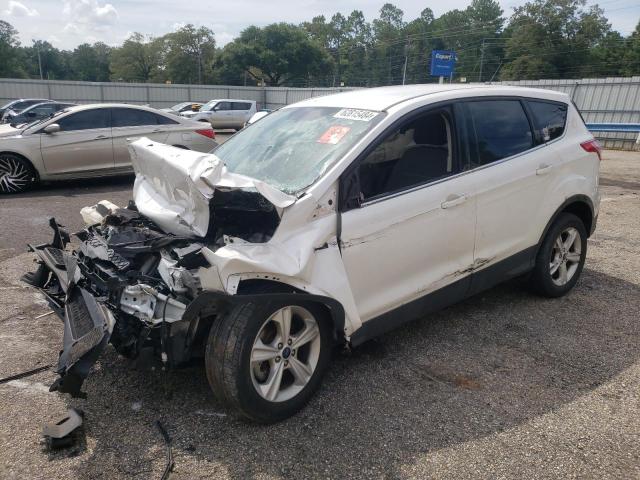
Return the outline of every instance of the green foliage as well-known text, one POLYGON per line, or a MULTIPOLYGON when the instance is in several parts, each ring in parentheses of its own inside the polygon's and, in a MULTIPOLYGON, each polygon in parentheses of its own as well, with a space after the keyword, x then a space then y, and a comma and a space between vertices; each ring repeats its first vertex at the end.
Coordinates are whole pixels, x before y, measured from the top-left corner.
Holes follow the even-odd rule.
POLYGON ((162 81, 165 77, 164 65, 161 63, 164 43, 163 39, 148 39, 143 35, 139 33, 134 33, 124 42, 122 46, 113 50, 111 54, 111 60, 110 64, 112 80, 119 81, 135 81, 139 82, 158 81, 162 81))
POLYGON ((173 83, 210 83, 213 75, 213 67, 216 51, 216 45, 213 31, 205 27, 198 28, 189 24, 161 38, 165 50, 163 55, 167 78, 173 83))
POLYGON ((223 48, 216 48, 215 33, 208 28, 188 25, 157 38, 150 38, 136 32, 116 48, 100 43, 79 45, 73 51, 59 50, 47 42, 39 41, 30 46, 20 46, 18 32, 7 22, 0 20, 0 77, 39 78, 41 64, 43 78, 97 81, 125 81, 251 85, 260 84, 294 86, 370 86, 437 81, 429 73, 431 51, 438 49, 455 50, 458 60, 453 81, 485 81, 507 79, 572 78, 640 75, 640 22, 632 34, 625 37, 612 29, 601 8, 596 5, 587 5, 587 0, 531 0, 516 8, 507 21, 497 0, 471 0, 467 8, 449 10, 437 18, 430 8, 425 8, 417 19, 405 19, 404 11, 389 2, 382 6, 377 17, 369 23, 359 9, 347 14, 319 15, 300 25, 277 23, 262 27, 250 26, 223 48))
MULTIPOLYGON (((502 79, 575 78, 597 75, 602 71, 603 63, 598 62, 602 57, 602 50, 598 59, 593 50, 603 45, 611 28, 601 9, 596 5, 586 8, 586 0, 534 0, 516 9, 504 34, 506 39, 505 64, 502 70, 502 79)), ((613 75, 618 74, 618 69, 614 63, 606 68, 613 75)), ((612 45, 613 37, 609 37, 609 45, 612 45)))
MULTIPOLYGON (((230 78, 240 74, 247 75, 257 82, 264 82, 269 85, 276 86, 281 84, 308 80, 311 76, 318 75, 330 65, 330 59, 326 52, 315 42, 311 40, 303 28, 294 25, 283 23, 269 25, 263 28, 252 26, 244 30, 237 39, 225 46, 222 52, 219 67, 221 71, 220 76, 230 78)), ((238 83, 240 78, 235 77, 238 83)))

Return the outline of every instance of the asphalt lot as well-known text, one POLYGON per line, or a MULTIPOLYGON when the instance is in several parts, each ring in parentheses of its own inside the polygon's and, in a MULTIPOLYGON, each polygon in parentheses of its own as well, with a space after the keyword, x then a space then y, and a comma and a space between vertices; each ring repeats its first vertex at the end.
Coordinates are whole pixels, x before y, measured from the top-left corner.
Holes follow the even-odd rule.
MULTIPOLYGON (((275 426, 259 426, 239 421, 220 408, 210 395, 202 364, 170 373, 138 371, 109 348, 85 384, 87 400, 74 400, 46 390, 56 375, 48 371, 0 386, 0 478, 159 478, 165 465, 165 447, 153 421, 161 420, 172 436, 175 465, 171 478, 271 479, 300 478, 640 478, 640 153, 607 151, 602 166, 602 205, 597 232, 589 242, 586 267, 575 289, 563 299, 541 299, 525 291, 515 280, 363 345, 349 355, 337 354, 320 392, 300 414, 275 426), (52 455, 39 445, 42 424, 59 419, 70 405, 85 410, 85 429, 76 446, 52 455)), ((123 204, 129 199, 131 179, 48 186, 28 194, 0 198, 0 377, 54 362, 61 344, 62 324, 52 315, 36 318, 49 310, 36 291, 19 283, 19 276, 32 267, 32 257, 21 247, 25 242, 49 240, 47 220, 52 214, 69 227, 80 227, 79 208, 105 198, 123 204)))

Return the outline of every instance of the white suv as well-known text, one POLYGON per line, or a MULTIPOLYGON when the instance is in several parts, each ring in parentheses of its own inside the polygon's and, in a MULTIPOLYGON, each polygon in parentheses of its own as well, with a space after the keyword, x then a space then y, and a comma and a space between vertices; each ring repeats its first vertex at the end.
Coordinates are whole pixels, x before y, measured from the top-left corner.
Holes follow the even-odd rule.
POLYGON ((589 235, 594 231, 598 212, 599 148, 567 95, 551 91, 497 86, 421 85, 367 89, 307 100, 278 110, 229 139, 209 155, 179 150, 141 138, 130 146, 135 173, 134 202, 124 209, 105 203, 82 213, 97 222, 78 234, 82 243, 74 253, 65 248, 68 237, 54 221, 53 243, 34 247, 42 265, 25 279, 42 290, 66 324, 55 389, 76 395, 93 362, 109 340, 119 352, 134 358, 146 349, 156 353, 166 367, 179 366, 195 356, 203 356, 209 383, 219 400, 245 417, 261 422, 278 421, 298 411, 318 388, 335 344, 356 346, 392 328, 470 296, 509 278, 526 275, 533 289, 549 298, 565 294, 576 284, 584 263, 589 235))
POLYGON ((225 99, 211 100, 202 106, 198 112, 188 111, 182 112, 181 115, 190 119, 203 122, 209 122, 213 128, 220 129, 242 129, 248 121, 256 112, 256 102, 247 100, 225 99))

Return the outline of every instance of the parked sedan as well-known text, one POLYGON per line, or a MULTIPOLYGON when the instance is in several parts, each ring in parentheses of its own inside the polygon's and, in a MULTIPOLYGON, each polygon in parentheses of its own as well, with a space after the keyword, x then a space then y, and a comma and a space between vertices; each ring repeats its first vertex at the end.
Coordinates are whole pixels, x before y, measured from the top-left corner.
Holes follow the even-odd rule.
POLYGON ((52 114, 69 107, 77 105, 72 103, 48 102, 44 103, 39 103, 25 109, 19 113, 15 113, 12 109, 4 117, 3 123, 8 123, 16 126, 33 122, 34 121, 49 118, 52 114))
POLYGON ((19 113, 25 109, 31 106, 40 103, 53 101, 46 99, 18 99, 9 102, 4 105, 0 108, 0 119, 1 121, 9 111, 13 111, 15 113, 19 113))
POLYGON ((216 99, 210 101, 201 107, 199 112, 185 112, 180 115, 201 122, 209 122, 213 128, 226 129, 242 129, 247 121, 256 113, 256 101, 228 99, 216 99))
POLYGON ((210 126, 205 127, 201 124, 147 107, 119 104, 95 104, 77 106, 61 110, 49 118, 31 123, 19 128, 0 128, 0 193, 18 192, 26 189, 41 180, 48 181, 120 174, 131 171, 131 163, 127 145, 130 138, 147 137, 152 140, 185 149, 207 152, 216 146, 214 133, 210 126))

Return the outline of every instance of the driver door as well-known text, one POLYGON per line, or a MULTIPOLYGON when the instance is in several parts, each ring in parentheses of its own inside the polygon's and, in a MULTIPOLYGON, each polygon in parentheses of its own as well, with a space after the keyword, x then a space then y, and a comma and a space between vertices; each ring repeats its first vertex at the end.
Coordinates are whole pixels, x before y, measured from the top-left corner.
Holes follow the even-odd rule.
POLYGON ((343 179, 342 186, 356 185, 355 202, 348 200, 342 202, 341 250, 344 264, 360 317, 364 323, 402 306, 414 306, 417 312, 429 310, 430 294, 448 287, 446 299, 461 299, 468 290, 470 279, 469 272, 473 261, 476 208, 469 177, 461 174, 452 109, 446 106, 413 115, 386 134, 359 164, 352 177, 343 179))

